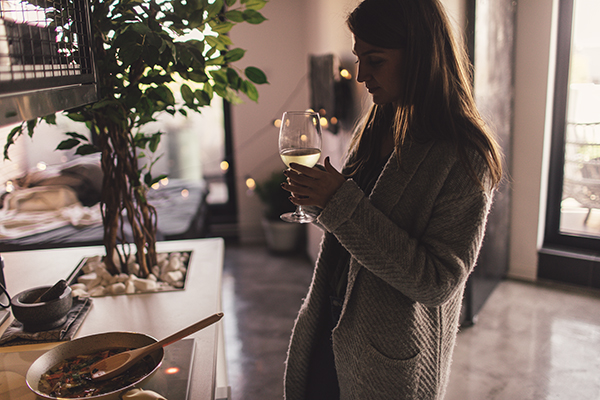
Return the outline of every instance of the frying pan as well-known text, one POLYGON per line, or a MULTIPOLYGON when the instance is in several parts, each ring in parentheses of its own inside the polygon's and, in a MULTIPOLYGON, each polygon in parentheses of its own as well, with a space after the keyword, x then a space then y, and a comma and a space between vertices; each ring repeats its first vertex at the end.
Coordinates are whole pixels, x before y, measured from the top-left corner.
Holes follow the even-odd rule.
MULTIPOLYGON (((26 382, 29 388, 38 396, 44 399, 58 400, 59 398, 43 393, 38 390, 38 385, 42 374, 46 372, 52 367, 62 361, 70 357, 85 354, 90 354, 102 350, 113 348, 136 348, 150 344, 155 343, 156 339, 142 333, 124 332, 110 332, 86 336, 66 342, 50 350, 39 357, 30 367, 26 375, 26 382)), ((164 355, 164 350, 161 348, 150 354, 156 366, 147 374, 135 382, 111 392, 84 398, 87 399, 119 400, 122 394, 136 386, 140 385, 154 374, 162 362, 164 355)))

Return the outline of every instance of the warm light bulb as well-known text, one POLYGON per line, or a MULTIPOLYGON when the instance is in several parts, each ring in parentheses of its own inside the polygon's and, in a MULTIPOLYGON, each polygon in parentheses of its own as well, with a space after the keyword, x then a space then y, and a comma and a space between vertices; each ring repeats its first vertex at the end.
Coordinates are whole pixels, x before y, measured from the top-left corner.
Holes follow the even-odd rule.
POLYGON ((303 133, 300 137, 301 142, 306 142, 308 139, 308 137, 304 134, 303 133))
POLYGON ((171 367, 166 369, 165 368, 165 373, 169 375, 177 374, 180 370, 178 367, 171 367))
POLYGON ((273 121, 273 125, 277 128, 280 128, 281 126, 281 119, 276 119, 273 121))
POLYGON ((320 118, 320 123, 323 128, 327 128, 328 126, 328 122, 326 118, 325 117, 321 117, 323 118, 320 118))
POLYGON ((47 168, 47 164, 44 162, 38 162, 36 166, 37 169, 41 171, 45 170, 47 168))
POLYGON ((229 163, 226 161, 222 161, 220 164, 220 169, 224 172, 228 171, 229 167, 229 163))
POLYGON ((340 74, 343 78, 348 79, 348 80, 352 78, 352 76, 350 72, 346 69, 342 69, 340 72, 340 74))
POLYGON ((167 186, 169 183, 169 179, 166 177, 160 180, 160 184, 164 185, 162 186, 167 186))
POLYGON ((6 182, 6 186, 5 188, 6 192, 12 192, 14 190, 14 186, 13 182, 9 180, 9 181, 6 182))
POLYGON ((184 189, 181 191, 181 195, 184 199, 185 198, 189 197, 189 191, 188 189, 184 189))
POLYGON ((245 183, 248 188, 248 189, 252 190, 256 187, 256 183, 254 179, 250 178, 247 178, 245 183))
POLYGON ((338 123, 338 119, 336 117, 332 117, 330 120, 330 123, 334 125, 336 125, 338 123))
POLYGON ((151 186, 152 189, 157 190, 160 188, 160 183, 158 182, 156 182, 152 185, 151 186))

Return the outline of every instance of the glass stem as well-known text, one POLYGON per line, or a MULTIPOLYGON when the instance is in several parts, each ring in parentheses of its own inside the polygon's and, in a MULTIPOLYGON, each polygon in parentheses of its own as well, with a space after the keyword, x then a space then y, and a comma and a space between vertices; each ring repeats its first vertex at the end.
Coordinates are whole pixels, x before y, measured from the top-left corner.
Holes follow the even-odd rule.
POLYGON ((306 215, 304 211, 300 205, 297 205, 296 208, 296 212, 295 210, 294 214, 301 217, 305 217, 306 215))

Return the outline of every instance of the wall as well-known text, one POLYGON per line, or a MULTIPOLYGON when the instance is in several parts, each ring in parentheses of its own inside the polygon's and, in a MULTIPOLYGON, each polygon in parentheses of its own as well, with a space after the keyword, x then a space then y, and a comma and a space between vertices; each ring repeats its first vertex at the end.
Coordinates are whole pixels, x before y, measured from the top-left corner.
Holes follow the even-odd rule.
POLYGON ((551 114, 554 76, 556 26, 558 0, 520 0, 517 9, 517 29, 515 79, 515 106, 512 171, 511 181, 513 188, 513 204, 511 218, 510 262, 509 276, 535 281, 537 274, 537 251, 542 245, 544 226, 551 114))

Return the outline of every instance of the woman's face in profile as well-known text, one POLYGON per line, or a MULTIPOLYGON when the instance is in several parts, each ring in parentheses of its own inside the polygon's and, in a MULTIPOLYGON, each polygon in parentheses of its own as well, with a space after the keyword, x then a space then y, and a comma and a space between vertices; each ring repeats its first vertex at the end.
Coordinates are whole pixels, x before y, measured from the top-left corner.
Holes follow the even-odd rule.
POLYGON ((353 53, 357 56, 358 70, 357 81, 365 84, 366 88, 372 96, 374 103, 380 105, 390 103, 400 99, 401 92, 403 85, 401 70, 402 50, 398 49, 390 49, 378 47, 369 44, 354 36, 353 53))

